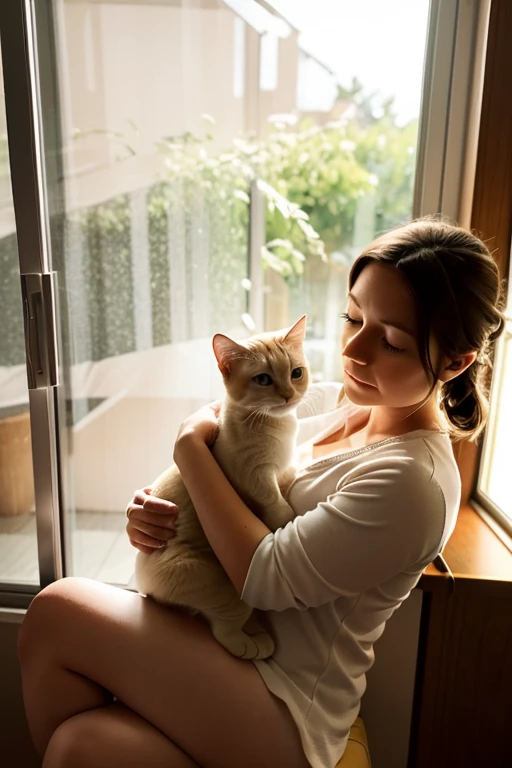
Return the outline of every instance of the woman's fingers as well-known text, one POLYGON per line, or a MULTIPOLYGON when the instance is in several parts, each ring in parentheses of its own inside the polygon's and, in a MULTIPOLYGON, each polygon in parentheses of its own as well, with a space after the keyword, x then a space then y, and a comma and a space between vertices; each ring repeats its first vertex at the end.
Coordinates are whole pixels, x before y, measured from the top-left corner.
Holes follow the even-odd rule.
POLYGON ((155 541, 154 546, 156 547, 166 542, 175 536, 175 528, 174 523, 165 528, 146 524, 141 522, 134 524, 130 522, 126 527, 127 534, 131 538, 140 539, 141 533, 148 541, 142 543, 151 544, 151 541, 155 541))
POLYGON ((142 505, 147 497, 151 494, 151 487, 148 486, 144 488, 136 490, 132 499, 129 505, 136 504, 142 505))
POLYGON ((128 518, 145 519, 141 514, 142 508, 147 513, 154 515, 154 525, 162 525, 160 518, 172 515, 176 516, 178 509, 177 505, 169 501, 150 495, 146 493, 146 489, 135 491, 134 496, 127 506, 126 515, 128 518))
POLYGON ((150 495, 146 495, 142 505, 144 510, 147 512, 162 516, 171 515, 176 516, 178 509, 177 505, 169 501, 150 495))
POLYGON ((136 491, 126 510, 128 521, 126 527, 127 534, 132 545, 144 553, 148 554, 165 545, 169 540, 175 536, 175 523, 179 508, 171 502, 149 495, 151 488, 147 487, 136 491))
POLYGON ((135 508, 134 513, 130 518, 126 527, 129 533, 132 529, 141 530, 147 534, 161 540, 167 540, 169 537, 169 531, 174 531, 177 514, 172 512, 165 515, 148 512, 144 507, 135 508))
POLYGON ((160 539, 157 539, 147 534, 139 529, 135 529, 128 531, 128 535, 131 545, 147 554, 149 554, 165 546, 167 542, 160 539))
POLYGON ((209 406, 204 406, 189 417, 181 424, 175 444, 175 452, 177 446, 181 440, 193 435, 203 441, 209 446, 213 445, 218 434, 219 428, 218 420, 214 408, 209 406))
POLYGON ((148 554, 166 545, 167 542, 175 536, 175 532, 174 521, 170 521, 166 528, 152 525, 139 521, 135 522, 130 520, 126 527, 127 534, 132 545, 148 554))

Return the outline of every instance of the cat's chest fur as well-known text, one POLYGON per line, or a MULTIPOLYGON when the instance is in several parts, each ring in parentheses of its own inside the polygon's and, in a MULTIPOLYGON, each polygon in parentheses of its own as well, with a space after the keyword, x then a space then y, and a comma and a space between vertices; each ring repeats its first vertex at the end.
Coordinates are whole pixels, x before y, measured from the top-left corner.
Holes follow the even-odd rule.
POLYGON ((276 472, 283 471, 293 462, 297 429, 297 420, 294 413, 289 413, 281 417, 276 417, 244 422, 236 415, 228 413, 220 415, 220 425, 219 434, 213 448, 213 453, 218 462, 225 467, 226 463, 240 466, 249 461, 255 462, 256 466, 266 465, 275 467, 276 472))
POLYGON ((219 417, 220 427, 219 434, 213 448, 213 454, 230 481, 248 504, 259 507, 274 503, 276 495, 280 495, 279 487, 287 486, 294 475, 295 442, 298 425, 295 412, 285 414, 279 417, 269 417, 244 420, 239 411, 227 408, 219 417))

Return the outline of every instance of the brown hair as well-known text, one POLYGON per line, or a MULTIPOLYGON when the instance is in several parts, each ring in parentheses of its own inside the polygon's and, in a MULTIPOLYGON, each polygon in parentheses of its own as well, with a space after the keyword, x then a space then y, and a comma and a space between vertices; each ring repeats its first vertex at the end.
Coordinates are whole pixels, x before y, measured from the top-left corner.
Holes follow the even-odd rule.
POLYGON ((349 289, 353 286, 362 269, 370 262, 385 263, 398 269, 411 290, 417 307, 419 328, 418 345, 423 366, 433 380, 431 393, 435 388, 439 378, 430 358, 429 344, 431 333, 439 344, 441 355, 453 360, 469 351, 478 351, 478 358, 466 370, 440 387, 440 406, 447 416, 452 436, 476 438, 484 428, 488 410, 487 396, 491 365, 491 345, 504 329, 504 317, 501 311, 500 283, 497 266, 485 244, 477 236, 440 218, 426 217, 396 228, 380 236, 366 248, 353 264, 349 277, 349 289))

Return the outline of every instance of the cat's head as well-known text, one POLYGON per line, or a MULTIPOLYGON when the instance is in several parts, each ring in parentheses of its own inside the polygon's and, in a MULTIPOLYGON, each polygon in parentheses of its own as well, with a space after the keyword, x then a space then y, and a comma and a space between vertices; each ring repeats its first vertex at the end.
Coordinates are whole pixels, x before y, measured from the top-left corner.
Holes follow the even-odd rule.
POLYGON ((270 415, 283 415, 296 407, 306 392, 309 381, 309 371, 303 348, 306 326, 305 314, 291 327, 280 331, 259 334, 239 343, 222 334, 216 334, 213 339, 213 347, 219 368, 222 374, 228 397, 248 409, 266 412, 270 415))

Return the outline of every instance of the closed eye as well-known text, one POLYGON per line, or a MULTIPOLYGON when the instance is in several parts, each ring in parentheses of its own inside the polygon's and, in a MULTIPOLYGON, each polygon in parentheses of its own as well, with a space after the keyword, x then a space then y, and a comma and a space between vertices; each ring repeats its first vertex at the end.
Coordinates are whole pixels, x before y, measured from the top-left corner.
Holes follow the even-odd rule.
MULTIPOLYGON (((383 337, 382 342, 385 348, 389 351, 395 353, 400 353, 406 350, 403 348, 399 348, 389 343, 385 337, 383 337)), ((347 323, 355 325, 362 325, 363 321, 354 319, 346 313, 343 313, 339 316, 344 319, 347 323)))
POLYGON ((348 313, 342 313, 341 312, 340 317, 345 320, 345 322, 352 324, 362 324, 362 321, 358 320, 355 319, 348 315, 348 313))
POLYGON ((264 373, 262 374, 258 374, 251 379, 257 384, 261 386, 269 386, 273 384, 273 378, 268 374, 264 373))
POLYGON ((406 349, 396 347, 389 343, 385 337, 382 339, 384 346, 388 351, 398 353, 406 351, 404 350, 406 349))
POLYGON ((298 367, 294 369, 293 369, 291 373, 291 378, 294 379, 298 379, 302 378, 303 374, 303 369, 302 367, 298 367))

